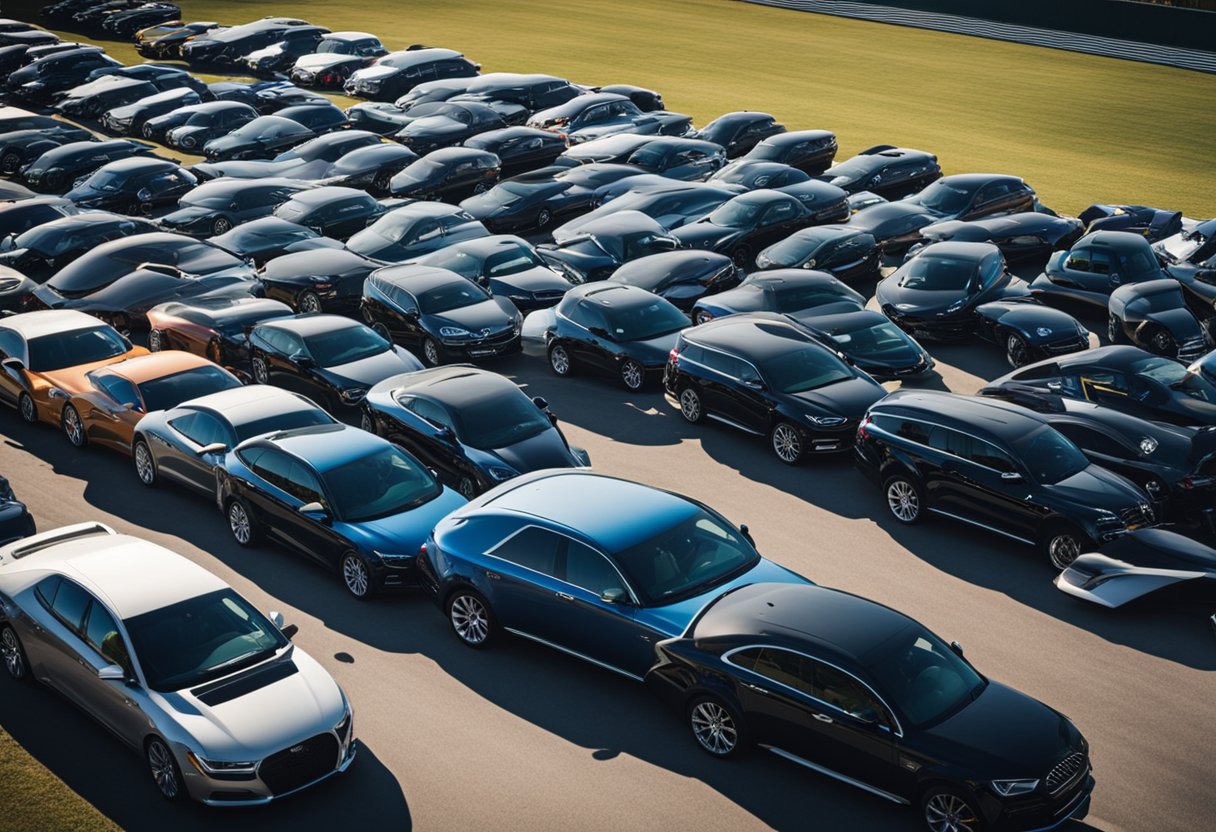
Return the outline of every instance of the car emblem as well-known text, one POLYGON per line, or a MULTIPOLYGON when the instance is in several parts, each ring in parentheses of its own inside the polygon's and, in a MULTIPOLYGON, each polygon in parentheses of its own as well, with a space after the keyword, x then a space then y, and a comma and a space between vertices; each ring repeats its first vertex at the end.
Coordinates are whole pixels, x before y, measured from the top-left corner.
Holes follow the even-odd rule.
POLYGON ((487 337, 490 333, 490 328, 483 328, 478 334, 482 337, 487 337))
POLYGON ((307 751, 307 748, 305 744, 300 744, 289 749, 289 753, 294 754, 302 753, 307 751))

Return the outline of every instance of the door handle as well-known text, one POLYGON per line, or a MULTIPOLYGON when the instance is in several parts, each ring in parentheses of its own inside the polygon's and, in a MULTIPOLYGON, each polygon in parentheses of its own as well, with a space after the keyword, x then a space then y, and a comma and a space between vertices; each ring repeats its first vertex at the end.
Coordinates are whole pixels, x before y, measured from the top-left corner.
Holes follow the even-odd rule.
POLYGON ((746 688, 763 695, 768 695, 769 692, 764 688, 757 685, 751 683, 743 682, 742 685, 746 688))
POLYGON ((563 592, 559 591, 555 593, 556 597, 565 601, 573 601, 574 597, 570 594, 563 592))
POLYGON ((830 724, 834 722, 833 718, 823 714, 817 713, 813 714, 813 716, 818 721, 830 724))
POLYGON ((486 570, 485 574, 488 579, 495 580, 501 580, 501 575, 495 572, 490 571, 486 570))

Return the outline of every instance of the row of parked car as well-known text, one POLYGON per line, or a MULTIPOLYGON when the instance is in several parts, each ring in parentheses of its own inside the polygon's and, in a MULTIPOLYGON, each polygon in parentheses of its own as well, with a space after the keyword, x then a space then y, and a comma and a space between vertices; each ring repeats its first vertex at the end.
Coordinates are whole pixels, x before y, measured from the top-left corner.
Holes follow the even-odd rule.
MULTIPOLYGON (((815 585, 759 557, 747 531, 688 498, 589 472, 588 453, 567 443, 547 403, 476 363, 524 350, 542 357, 558 377, 586 370, 615 379, 630 396, 660 385, 687 422, 713 420, 761 437, 782 463, 851 452, 899 524, 943 515, 1039 548, 1066 593, 1110 607, 1170 585, 1212 585, 1216 554, 1199 540, 1216 529, 1216 361, 1210 353, 1216 270, 1208 223, 1141 206, 1094 206, 1074 219, 1047 210, 1018 176, 943 173, 934 154, 881 144, 835 165, 836 135, 824 130, 789 131, 767 113, 729 113, 698 131, 648 89, 584 87, 553 76, 487 73, 457 53, 426 47, 379 55, 379 39, 276 17, 228 28, 171 21, 134 35, 144 56, 291 76, 291 81, 201 83, 180 67, 116 65, 97 46, 16 43, 6 90, 30 108, 58 107, 59 118, 10 107, 0 111, 0 172, 13 181, 0 214, 0 397, 28 422, 49 423, 77 448, 94 444, 130 455, 134 480, 183 486, 217 505, 240 546, 271 538, 330 568, 354 598, 414 586, 433 597, 464 644, 482 648, 507 631, 557 648, 670 693, 704 751, 728 757, 749 741, 898 803, 919 803, 930 829, 981 823, 1036 829, 1086 814, 1092 783, 1085 741, 1065 717, 979 675, 954 646, 883 606, 815 585), (920 341, 976 339, 992 342, 1015 369, 974 398, 914 389, 936 363, 920 341), (138 136, 208 157, 186 166, 131 138, 101 140, 62 115, 119 135, 138 136), (344 111, 304 87, 337 88, 373 99, 344 111), (1090 350, 1095 311, 1117 344, 1090 350), (1029 284, 1010 273, 1011 261, 1043 269, 1029 284), (798 719, 772 719, 772 700, 798 719), (148 351, 127 337, 146 328, 148 351), (889 395, 880 380, 910 385, 889 395)), ((261 701, 250 680, 326 674, 283 638, 282 622, 160 549, 94 524, 25 539, 0 550, 1 647, 9 675, 60 684, 54 649, 98 671, 66 692, 142 749, 160 793, 224 805, 265 802, 346 768, 355 753, 349 703, 331 681, 309 685, 325 701, 261 746, 239 750, 181 723, 162 695, 294 715, 292 703, 261 701), (110 587, 152 559, 164 597, 110 587), (122 683, 147 718, 114 725, 104 703, 122 683), (315 768, 291 763, 299 744, 318 751, 315 768)), ((47 15, 91 26, 90 4, 68 0, 47 15)), ((16 538, 34 530, 10 491, 4 497, 16 538)), ((0 43, 35 29, 0 21, 0 43)))

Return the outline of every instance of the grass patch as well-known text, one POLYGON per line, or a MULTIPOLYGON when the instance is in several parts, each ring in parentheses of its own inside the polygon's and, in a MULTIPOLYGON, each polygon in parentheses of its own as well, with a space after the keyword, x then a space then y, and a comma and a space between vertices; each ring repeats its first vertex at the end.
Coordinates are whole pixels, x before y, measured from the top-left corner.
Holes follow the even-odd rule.
MULTIPOLYGON (((992 171, 1022 175, 1051 207, 1075 213, 1094 201, 1135 202, 1182 210, 1195 217, 1216 215, 1211 183, 1216 146, 1216 76, 1135 62, 720 0, 572 0, 555 6, 550 0, 405 0, 376 4, 307 0, 187 0, 188 18, 241 22, 265 15, 297 15, 331 28, 364 30, 379 34, 392 49, 419 42, 459 49, 489 71, 543 71, 585 83, 633 83, 661 90, 670 109, 691 113, 698 125, 727 110, 747 108, 772 112, 791 129, 824 128, 838 133, 842 157, 881 142, 935 151, 947 172, 992 171)), ((115 56, 130 63, 140 59, 125 44, 105 44, 115 56)))
POLYGON ((0 828, 8 832, 120 832, 120 828, 72 790, 20 746, 4 729, 0 727, 0 783, 5 784, 0 790, 0 828))

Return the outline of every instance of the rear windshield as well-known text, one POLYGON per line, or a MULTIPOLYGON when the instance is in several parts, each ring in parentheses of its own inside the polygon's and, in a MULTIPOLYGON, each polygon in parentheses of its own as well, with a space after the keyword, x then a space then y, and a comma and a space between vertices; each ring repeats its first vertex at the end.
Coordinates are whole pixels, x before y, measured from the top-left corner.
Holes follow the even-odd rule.
POLYGON ((48 335, 32 339, 28 343, 29 369, 36 372, 45 372, 102 361, 124 354, 130 349, 129 343, 111 327, 103 325, 93 328, 76 330, 48 335))

